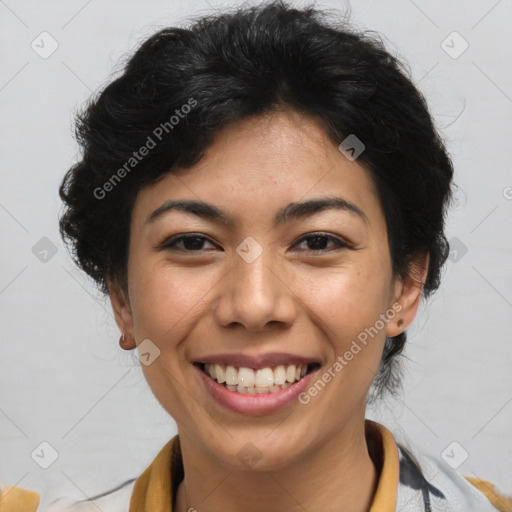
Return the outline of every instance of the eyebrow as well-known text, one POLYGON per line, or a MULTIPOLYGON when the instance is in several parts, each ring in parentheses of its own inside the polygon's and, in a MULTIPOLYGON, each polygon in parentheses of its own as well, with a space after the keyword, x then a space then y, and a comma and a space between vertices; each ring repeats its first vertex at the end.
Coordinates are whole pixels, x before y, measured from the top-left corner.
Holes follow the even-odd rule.
MULTIPOLYGON (((354 204, 340 197, 323 197, 294 203, 290 203, 279 211, 274 218, 274 227, 278 226, 297 219, 308 217, 320 212, 333 209, 346 211, 360 217, 365 224, 369 224, 368 218, 364 212, 354 204)), ((217 222, 232 228, 235 223, 234 219, 230 215, 211 204, 202 201, 194 200, 168 200, 150 214, 145 223, 152 223, 165 214, 174 210, 190 213, 207 220, 217 222)))

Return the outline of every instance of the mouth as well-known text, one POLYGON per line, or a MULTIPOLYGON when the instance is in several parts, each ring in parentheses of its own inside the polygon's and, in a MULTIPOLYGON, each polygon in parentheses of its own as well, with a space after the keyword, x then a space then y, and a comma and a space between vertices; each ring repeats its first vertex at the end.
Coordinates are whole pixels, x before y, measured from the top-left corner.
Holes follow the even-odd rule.
POLYGON ((270 394, 278 392, 294 385, 319 368, 320 364, 315 362, 296 364, 282 364, 258 368, 241 367, 225 364, 196 362, 195 365, 209 378, 230 391, 242 394, 270 394))

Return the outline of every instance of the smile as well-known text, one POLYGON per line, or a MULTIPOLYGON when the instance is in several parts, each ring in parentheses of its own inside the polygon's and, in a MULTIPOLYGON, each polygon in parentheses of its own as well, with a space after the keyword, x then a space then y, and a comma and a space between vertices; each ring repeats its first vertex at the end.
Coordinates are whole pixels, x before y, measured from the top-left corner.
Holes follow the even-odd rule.
POLYGON ((231 365, 212 363, 201 363, 199 366, 203 372, 213 380, 227 389, 242 394, 265 394, 277 392, 287 388, 298 382, 318 366, 316 363, 306 364, 283 364, 272 367, 271 366, 255 369, 244 367, 236 367, 231 365))
POLYGON ((201 370, 212 379, 223 386, 230 391, 245 394, 258 394, 273 393, 289 387, 298 382, 317 366, 317 363, 307 364, 298 364, 278 365, 274 367, 269 366, 264 368, 255 369, 222 364, 205 363, 200 365, 201 370))
POLYGON ((282 352, 268 352, 264 354, 230 353, 205 354, 197 357, 193 363, 196 374, 203 385, 199 387, 205 400, 213 399, 216 404, 235 413, 246 415, 262 415, 275 413, 283 409, 299 404, 298 397, 310 384, 320 370, 322 365, 320 361, 314 357, 282 352))

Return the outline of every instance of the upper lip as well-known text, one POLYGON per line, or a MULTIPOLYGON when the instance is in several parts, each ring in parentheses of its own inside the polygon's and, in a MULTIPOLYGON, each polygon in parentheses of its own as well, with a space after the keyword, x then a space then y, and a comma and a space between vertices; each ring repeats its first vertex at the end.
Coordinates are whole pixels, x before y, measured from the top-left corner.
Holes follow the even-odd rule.
POLYGON ((209 355, 203 357, 199 357, 193 362, 197 363, 224 364, 236 367, 244 367, 256 369, 281 365, 289 365, 293 364, 297 365, 306 364, 320 364, 316 359, 288 353, 279 353, 275 352, 258 355, 252 355, 239 353, 235 354, 231 354, 225 353, 221 354, 209 355))

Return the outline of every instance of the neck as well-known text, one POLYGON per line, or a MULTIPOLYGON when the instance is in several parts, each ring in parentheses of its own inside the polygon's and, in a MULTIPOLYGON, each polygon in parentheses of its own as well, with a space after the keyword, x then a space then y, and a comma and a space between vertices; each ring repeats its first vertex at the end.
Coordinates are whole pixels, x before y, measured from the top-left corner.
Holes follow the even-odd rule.
POLYGON ((281 469, 273 471, 249 471, 231 470, 202 451, 194 441, 180 432, 185 477, 178 489, 175 505, 176 512, 202 511, 215 512, 262 512, 284 511, 295 512, 303 511, 314 512, 360 512, 369 511, 378 480, 377 472, 368 451, 364 425, 356 429, 347 427, 322 445, 304 453, 302 458, 281 469))

